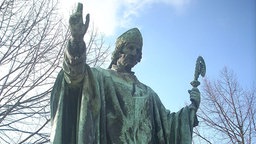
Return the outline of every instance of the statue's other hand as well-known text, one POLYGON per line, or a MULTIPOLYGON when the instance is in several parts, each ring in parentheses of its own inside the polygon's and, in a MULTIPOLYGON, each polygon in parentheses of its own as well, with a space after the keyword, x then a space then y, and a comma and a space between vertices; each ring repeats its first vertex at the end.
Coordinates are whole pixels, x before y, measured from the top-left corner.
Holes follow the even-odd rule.
POLYGON ((191 100, 192 104, 194 104, 195 107, 198 108, 201 100, 200 93, 199 89, 195 87, 193 88, 191 89, 193 90, 189 90, 190 98, 190 102, 191 100))
POLYGON ((83 5, 80 3, 79 2, 77 8, 76 12, 71 15, 69 21, 69 25, 72 37, 75 40, 83 40, 83 38, 85 34, 87 31, 89 24, 90 19, 90 15, 88 13, 86 16, 86 20, 84 24, 83 19, 83 5))

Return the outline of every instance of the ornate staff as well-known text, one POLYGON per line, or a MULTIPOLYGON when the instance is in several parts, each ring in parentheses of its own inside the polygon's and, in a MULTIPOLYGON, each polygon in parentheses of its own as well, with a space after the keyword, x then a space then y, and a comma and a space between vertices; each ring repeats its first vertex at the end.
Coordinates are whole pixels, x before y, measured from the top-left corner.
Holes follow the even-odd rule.
MULTIPOLYGON (((206 66, 204 60, 202 56, 199 56, 197 59, 196 63, 194 76, 194 80, 190 83, 193 87, 192 89, 196 89, 198 91, 197 87, 200 85, 200 81, 199 83, 198 79, 200 75, 203 77, 205 76, 206 72, 206 66)), ((191 125, 191 130, 193 129, 195 114, 196 116, 196 111, 198 107, 199 106, 194 104, 196 104, 192 98, 191 100, 193 109, 192 107, 191 111, 190 118, 192 126, 191 125)), ((192 90, 187 91, 190 93, 191 91, 192 90)))
POLYGON ((200 74, 203 78, 205 76, 206 72, 206 66, 204 60, 202 56, 199 56, 197 59, 196 64, 194 76, 194 80, 190 83, 193 87, 194 88, 195 86, 195 88, 200 85, 200 82, 198 80, 200 74))

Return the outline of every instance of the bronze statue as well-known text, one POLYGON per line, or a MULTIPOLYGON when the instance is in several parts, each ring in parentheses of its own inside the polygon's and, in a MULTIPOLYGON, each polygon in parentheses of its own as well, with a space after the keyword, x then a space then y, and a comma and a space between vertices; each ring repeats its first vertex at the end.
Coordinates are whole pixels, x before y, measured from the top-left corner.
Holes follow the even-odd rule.
POLYGON ((52 126, 51 133, 51 143, 58 144, 129 144, 187 144, 192 143, 192 136, 193 126, 196 126, 198 122, 195 113, 198 108, 200 101, 200 91, 195 87, 190 91, 191 105, 183 108, 179 112, 172 113, 164 107, 156 93, 149 87, 138 80, 131 69, 142 59, 142 47, 143 43, 140 31, 136 28, 130 29, 119 37, 116 42, 116 46, 109 69, 93 68, 89 67, 86 63, 85 51, 86 47, 83 38, 89 24, 89 15, 87 15, 85 24, 83 23, 82 12, 82 4, 78 4, 77 12, 70 16, 70 28, 72 37, 69 41, 66 49, 64 55, 63 69, 59 73, 53 88, 51 96, 51 122, 52 126))

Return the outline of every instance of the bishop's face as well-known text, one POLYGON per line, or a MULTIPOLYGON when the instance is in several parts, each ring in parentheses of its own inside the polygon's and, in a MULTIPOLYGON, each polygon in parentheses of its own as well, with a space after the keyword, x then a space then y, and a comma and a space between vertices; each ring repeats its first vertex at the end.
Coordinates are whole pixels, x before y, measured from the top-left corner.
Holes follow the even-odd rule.
POLYGON ((125 45, 118 60, 117 61, 117 66, 124 69, 128 71, 138 63, 139 51, 141 51, 141 48, 137 45, 132 43, 128 43, 130 44, 125 45))

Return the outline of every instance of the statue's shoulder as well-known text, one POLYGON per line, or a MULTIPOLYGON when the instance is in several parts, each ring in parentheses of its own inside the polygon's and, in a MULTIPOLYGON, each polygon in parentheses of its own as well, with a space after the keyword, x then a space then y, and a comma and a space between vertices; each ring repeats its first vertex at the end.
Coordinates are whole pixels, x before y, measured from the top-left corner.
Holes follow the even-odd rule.
POLYGON ((110 69, 106 69, 99 67, 92 67, 91 70, 94 75, 98 75, 99 77, 99 75, 104 76, 111 76, 111 70, 110 69))

